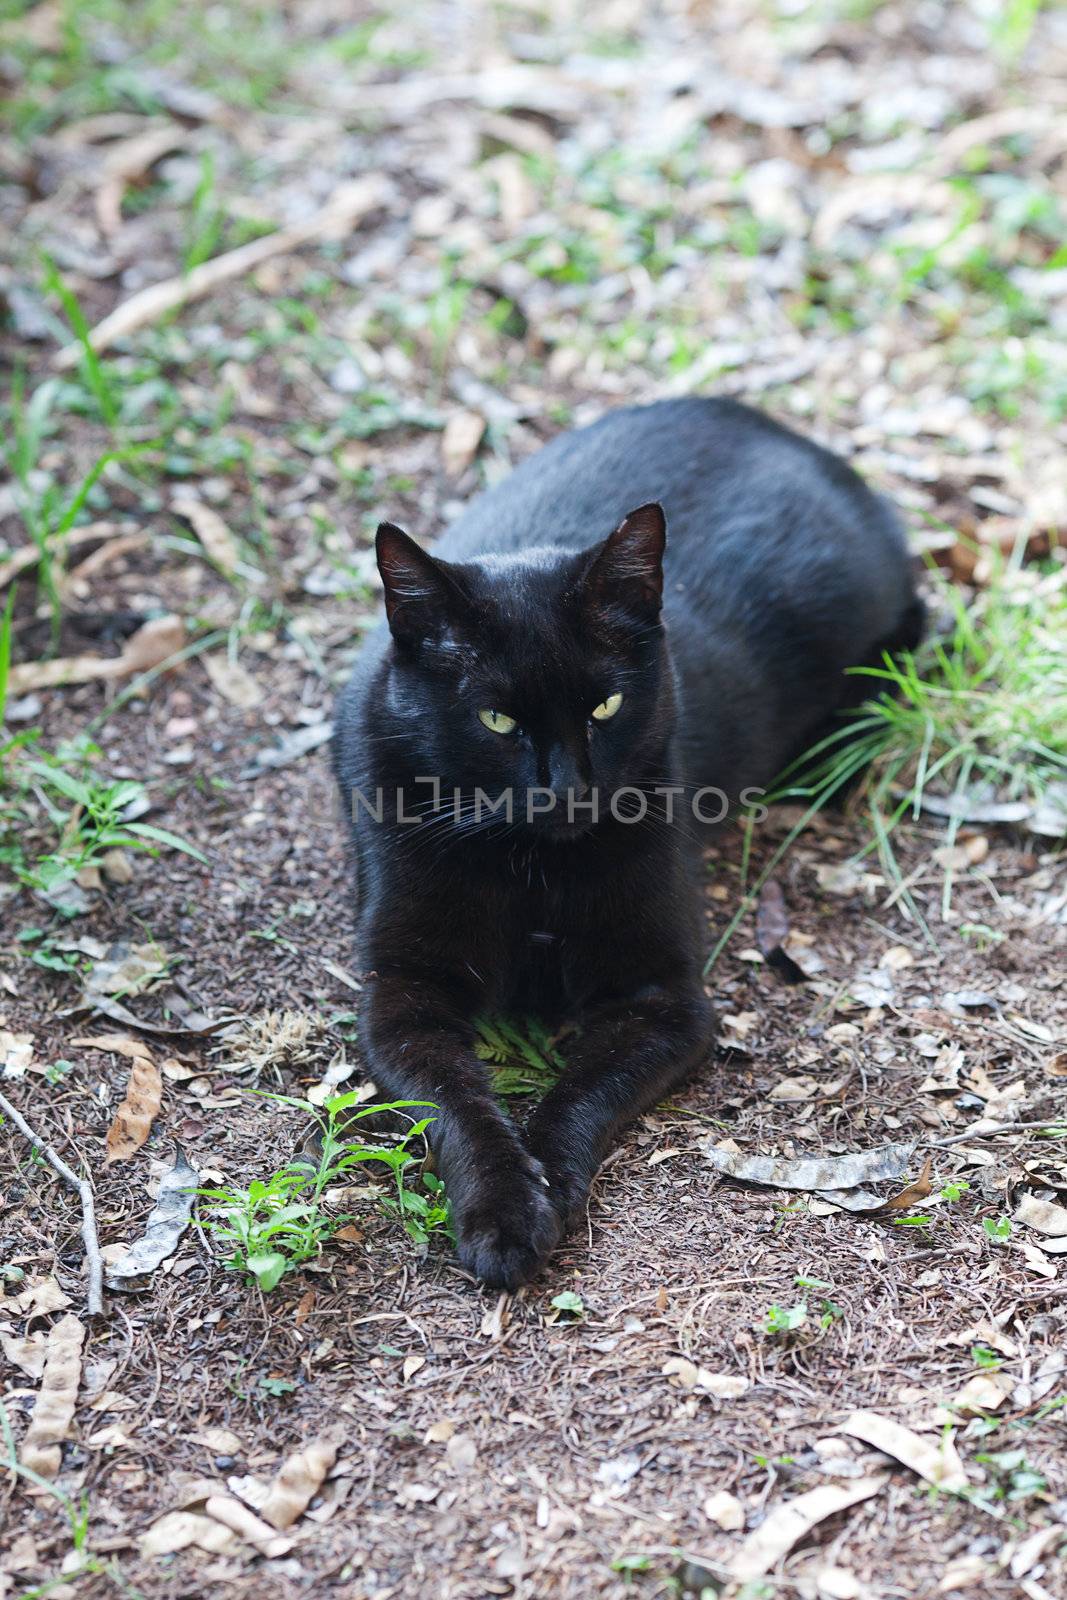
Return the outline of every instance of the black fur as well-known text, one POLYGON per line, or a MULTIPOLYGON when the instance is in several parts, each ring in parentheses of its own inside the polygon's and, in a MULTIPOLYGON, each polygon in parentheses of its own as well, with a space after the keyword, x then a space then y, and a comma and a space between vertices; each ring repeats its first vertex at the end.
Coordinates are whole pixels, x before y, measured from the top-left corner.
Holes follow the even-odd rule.
POLYGON ((512 1288, 529 1279, 585 1200, 593 1176, 621 1126, 690 1072, 706 1053, 711 1015, 701 980, 703 945, 690 801, 696 786, 716 786, 735 805, 769 780, 856 691, 844 669, 917 642, 922 618, 897 517, 842 461, 757 413, 730 401, 691 398, 613 412, 591 428, 563 435, 470 505, 428 555, 391 524, 378 531, 388 622, 369 638, 338 710, 334 760, 346 807, 384 791, 382 822, 357 803, 353 824, 365 993, 359 1021, 368 1070, 383 1091, 440 1107, 430 1136, 456 1219, 461 1260, 488 1285, 512 1288), (488 1013, 578 1022, 565 1048, 568 1070, 521 1131, 498 1106, 473 1045, 472 1017, 488 1013), (474 810, 476 789, 495 799, 508 787, 514 794, 514 821, 474 810), (477 718, 484 707, 509 714, 519 730, 501 736, 477 718), (624 696, 616 716, 597 722, 589 713, 614 692, 624 696), (524 803, 531 790, 554 809, 527 822, 524 803), (399 788, 407 811, 428 819, 405 825, 394 803, 399 788), (607 797, 626 786, 617 817, 605 812, 607 797), (442 780, 443 809, 433 807, 429 777, 442 780), (602 803, 595 825, 587 805, 594 790, 602 803))

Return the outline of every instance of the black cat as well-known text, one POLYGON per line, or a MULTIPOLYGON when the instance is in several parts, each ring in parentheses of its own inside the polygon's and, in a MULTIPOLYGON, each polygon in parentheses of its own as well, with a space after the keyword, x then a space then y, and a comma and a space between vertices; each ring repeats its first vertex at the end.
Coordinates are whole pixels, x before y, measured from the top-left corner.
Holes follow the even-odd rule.
POLYGON ((530 1278, 585 1200, 594 1174, 622 1124, 657 1101, 700 1062, 709 1045, 710 1008, 701 981, 704 935, 694 862, 697 825, 751 798, 857 690, 843 670, 917 643, 922 617, 897 516, 842 461, 756 412, 726 400, 682 399, 613 412, 592 427, 561 436, 469 506, 429 555, 394 525, 381 524, 376 543, 388 622, 369 638, 338 708, 334 761, 355 843, 365 989, 359 1024, 368 1070, 381 1090, 439 1107, 430 1138, 455 1213, 460 1259, 488 1286, 513 1288, 530 1278), (568 1069, 521 1131, 495 1101, 484 1064, 475 1056, 472 1018, 491 1013, 577 1023, 564 1048, 568 1069))

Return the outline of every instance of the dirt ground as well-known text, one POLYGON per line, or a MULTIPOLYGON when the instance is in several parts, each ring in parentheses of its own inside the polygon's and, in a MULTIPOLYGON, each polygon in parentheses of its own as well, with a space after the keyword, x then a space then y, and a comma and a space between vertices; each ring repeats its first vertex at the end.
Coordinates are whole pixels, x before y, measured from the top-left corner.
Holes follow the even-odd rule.
MULTIPOLYGON (((464 499, 554 432, 616 403, 696 389, 753 399, 845 452, 905 509, 916 542, 963 581, 982 581, 985 546, 1044 540, 1067 523, 1063 222, 1067 201, 1067 11, 979 4, 444 5, 376 12, 331 0, 289 6, 44 4, 2 25, 1 352, 31 392, 57 381, 30 488, 71 494, 104 449, 147 446, 104 470, 80 515, 96 532, 68 553, 58 653, 113 659, 152 617, 174 617, 180 660, 127 698, 121 680, 12 692, 9 719, 52 749, 93 725, 102 771, 148 784, 148 817, 205 855, 130 856, 130 881, 88 880, 70 917, 0 875, 0 1087, 69 1163, 91 1174, 103 1245, 131 1243, 179 1149, 208 1182, 244 1185, 287 1161, 304 1131, 300 1115, 254 1095, 213 1024, 290 1009, 326 1024, 312 1052, 259 1085, 303 1094, 351 1043, 361 968, 322 735, 375 594, 366 552, 379 515, 430 537, 464 499), (112 419, 86 364, 54 365, 70 333, 40 265, 46 249, 92 325, 147 287, 315 213, 353 179, 374 185, 354 226, 284 251, 121 338, 103 361, 112 419), (142 1149, 105 1167, 105 1142, 131 1063, 81 1040, 140 1026, 164 1073, 164 1102, 142 1149), (131 944, 165 958, 165 977, 123 1002, 134 1022, 99 1013, 90 985, 102 959, 131 944)), ((631 1131, 598 1178, 585 1225, 522 1296, 485 1297, 437 1240, 421 1251, 361 1188, 356 1228, 268 1295, 247 1287, 196 1223, 156 1273, 88 1318, 78 1199, 8 1126, 2 1129, 3 1402, 18 1447, 36 1407, 47 1336, 69 1307, 87 1327, 81 1379, 55 1486, 88 1520, 83 1540, 48 1489, 8 1473, 0 1485, 0 1595, 196 1597, 567 1597, 722 1593, 824 1600, 1066 1595, 1065 1241, 1026 1223, 1026 1204, 1067 1194, 1062 1144, 1041 1131, 1067 1114, 1067 871, 1051 840, 996 824, 965 829, 947 914, 943 826, 933 817, 903 828, 897 849, 929 938, 875 864, 857 818, 839 812, 808 828, 777 871, 803 982, 783 982, 747 915, 709 976, 720 1041, 702 1077, 631 1131), (706 1152, 834 1157, 901 1141, 913 1146, 882 1198, 924 1178, 896 1212, 853 1215, 808 1192, 725 1180, 706 1152), (325 1484, 270 1554, 208 1513, 218 1494, 254 1507, 286 1458, 320 1437, 338 1447, 325 1484), (153 1538, 164 1516, 185 1510, 199 1543, 153 1538), (806 1524, 778 1537, 792 1500, 806 1524)), ((793 819, 781 810, 754 831, 751 863, 732 833, 707 860, 708 949, 793 819)), ((15 668, 43 658, 50 639, 28 566, 13 618, 15 668)), ((0 489, 0 567, 26 543, 17 484, 0 489)))

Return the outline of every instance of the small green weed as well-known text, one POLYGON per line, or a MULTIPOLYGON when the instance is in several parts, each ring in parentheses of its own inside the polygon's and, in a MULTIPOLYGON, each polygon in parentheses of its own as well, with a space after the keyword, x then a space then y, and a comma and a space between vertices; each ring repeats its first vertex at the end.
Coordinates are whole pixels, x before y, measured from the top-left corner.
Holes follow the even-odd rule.
POLYGON ((555 1295, 551 1301, 551 1306, 555 1311, 572 1317, 576 1320, 584 1316, 585 1312, 584 1300, 576 1291, 566 1290, 555 1295))
MULTIPOLYGON (((813 1314, 809 1299, 806 1296, 790 1307, 772 1303, 764 1313, 763 1331, 767 1337, 782 1337, 790 1335, 806 1327, 813 1314)), ((824 1333, 844 1316, 844 1309, 828 1298, 819 1298, 816 1309, 819 1330, 824 1333)), ((798 1289, 822 1291, 833 1289, 831 1283, 799 1273, 793 1281, 798 1289)))
POLYGON ((521 1028, 505 1018, 476 1018, 474 1024, 477 1035, 475 1054, 491 1065, 494 1091, 503 1100, 544 1094, 556 1081, 567 1065, 555 1046, 559 1035, 551 1035, 537 1019, 526 1017, 521 1028))
POLYGON ((15 487, 15 503, 29 539, 38 549, 37 576, 39 597, 47 604, 51 619, 53 648, 58 641, 62 612, 62 579, 67 539, 101 476, 109 466, 138 458, 149 446, 141 444, 108 450, 99 455, 68 497, 39 465, 43 449, 53 427, 53 414, 59 394, 59 382, 50 379, 39 385, 25 401, 21 377, 17 377, 12 392, 9 423, 0 450, 15 487))
POLYGON ((225 215, 218 202, 214 157, 209 150, 201 155, 201 173, 191 203, 183 261, 183 272, 188 273, 214 255, 221 244, 225 225, 225 215))
POLYGON ((298 1386, 295 1381, 274 1375, 265 1375, 259 1378, 259 1387, 273 1398, 281 1398, 294 1392, 298 1386))
MULTIPOLYGON (((90 765, 102 752, 89 742, 62 748, 55 754, 27 754, 33 735, 24 735, 0 745, 0 865, 6 866, 17 881, 47 896, 53 896, 85 869, 95 866, 114 848, 155 852, 161 847, 178 850, 205 864, 207 859, 194 846, 165 829, 126 818, 126 812, 143 804, 146 786, 133 780, 110 781, 95 774, 90 765), (38 852, 31 847, 36 838, 47 847, 38 852)), ((47 942, 33 953, 39 965, 66 966, 66 962, 48 959, 47 942)), ((5 642, 0 634, 0 665, 5 659, 5 642)))
POLYGON ((1001 1503, 1018 1504, 1048 1491, 1048 1483, 1044 1475, 1029 1463, 1021 1448, 975 1455, 975 1461, 987 1469, 991 1482, 973 1489, 968 1497, 982 1504, 1001 1503))
POLYGON ((320 1254, 324 1245, 351 1217, 327 1210, 326 1191, 356 1167, 369 1162, 385 1164, 393 1174, 396 1193, 382 1197, 383 1210, 399 1217, 410 1236, 422 1244, 436 1231, 451 1232, 450 1213, 440 1180, 424 1174, 421 1190, 407 1184, 408 1171, 421 1158, 409 1147, 424 1134, 434 1117, 421 1117, 392 1144, 364 1144, 355 1137, 356 1125, 368 1117, 387 1113, 437 1109, 422 1102, 402 1101, 358 1107, 358 1092, 350 1092, 331 1098, 321 1110, 304 1099, 269 1094, 268 1098, 310 1114, 316 1124, 316 1157, 297 1157, 265 1181, 255 1180, 245 1189, 203 1189, 197 1192, 208 1204, 203 1222, 208 1232, 233 1249, 225 1265, 243 1273, 267 1292, 276 1287, 283 1275, 320 1254))
POLYGON ((772 1337, 794 1332, 806 1325, 808 1318, 808 1307, 806 1301, 801 1301, 792 1306, 788 1307, 773 1303, 766 1309, 764 1321, 764 1332, 772 1337))
POLYGON ((110 783, 91 776, 79 780, 56 759, 28 763, 28 777, 38 779, 37 792, 60 832, 60 849, 37 859, 23 877, 30 886, 50 892, 96 862, 112 848, 153 851, 160 846, 178 850, 207 865, 207 858, 194 846, 169 831, 150 824, 124 820, 124 812, 145 800, 145 785, 131 779, 110 783), (72 801, 75 809, 65 814, 53 802, 54 795, 72 801))
POLYGON ((119 422, 120 406, 111 376, 92 345, 89 325, 76 296, 63 279, 52 259, 44 256, 44 286, 47 292, 55 294, 59 300, 80 348, 82 376, 86 386, 96 399, 101 419, 111 431, 116 431, 119 422))
POLYGON ((639 1553, 630 1553, 622 1552, 611 1561, 611 1570, 622 1575, 628 1585, 635 1575, 649 1572, 652 1567, 651 1558, 647 1555, 639 1553))

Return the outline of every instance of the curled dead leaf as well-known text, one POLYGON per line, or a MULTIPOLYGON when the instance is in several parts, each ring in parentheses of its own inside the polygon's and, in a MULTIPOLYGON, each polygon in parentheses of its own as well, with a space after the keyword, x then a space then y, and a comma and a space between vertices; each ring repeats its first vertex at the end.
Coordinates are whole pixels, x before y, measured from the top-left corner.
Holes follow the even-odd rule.
POLYGON ((235 1553, 238 1548, 232 1531, 216 1519, 197 1512, 181 1510, 167 1513, 142 1533, 137 1542, 142 1558, 160 1557, 173 1554, 190 1546, 195 1546, 209 1553, 235 1553))
POLYGON ((162 1102, 162 1077, 158 1067, 143 1045, 139 1054, 131 1056, 131 1070, 125 1095, 106 1136, 107 1153, 104 1165, 130 1158, 145 1142, 162 1102))
POLYGON ((146 177, 153 165, 163 156, 187 142, 189 134, 179 123, 152 126, 129 138, 118 141, 109 148, 103 163, 102 180, 95 197, 95 210, 101 233, 108 239, 122 226, 122 202, 128 185, 146 177))
POLYGON ((163 1176, 154 1206, 147 1220, 144 1233, 119 1260, 111 1262, 106 1276, 111 1287, 123 1287, 123 1281, 152 1272, 173 1253, 190 1219, 199 1177, 196 1170, 179 1150, 171 1168, 163 1176))
POLYGON ((292 1541, 279 1535, 276 1530, 239 1501, 231 1496, 219 1493, 208 1497, 204 1506, 207 1516, 238 1535, 266 1558, 271 1559, 286 1555, 292 1548, 292 1541))
POLYGON ((963 1464, 950 1439, 945 1435, 936 1443, 919 1435, 903 1425, 872 1411, 859 1410, 852 1413, 842 1426, 842 1431, 869 1444, 900 1462, 932 1485, 950 1491, 960 1491, 967 1487, 968 1480, 963 1464))
POLYGON ((235 571, 240 559, 240 551, 237 542, 225 521, 215 509, 192 494, 178 494, 172 501, 172 508, 177 515, 189 522, 209 559, 227 576, 235 571))
POLYGON ((450 476, 459 476, 473 461, 486 430, 486 419, 474 411, 458 411, 450 416, 443 431, 441 446, 444 465, 450 476))
POLYGON ((261 1508, 263 1518, 276 1530, 287 1529, 303 1514, 337 1459, 337 1445, 329 1439, 320 1438, 311 1441, 305 1448, 286 1459, 272 1483, 267 1498, 261 1508))
POLYGON ((239 662, 218 651, 201 657, 203 665, 212 684, 227 702, 242 710, 253 709, 263 701, 263 691, 253 675, 239 662))
POLYGON ((815 1193, 848 1191, 866 1184, 899 1177, 906 1169, 915 1149, 914 1143, 892 1143, 867 1151, 858 1151, 835 1157, 805 1157, 793 1158, 750 1155, 712 1143, 709 1138, 701 1148, 708 1163, 725 1176, 743 1182, 815 1193))
POLYGON ((731 1565, 731 1575, 736 1581, 746 1582, 763 1576, 821 1521, 880 1492, 888 1481, 884 1475, 863 1478, 844 1484, 822 1485, 771 1509, 762 1523, 744 1540, 731 1565))
POLYGON ((183 648, 186 642, 185 625, 180 617, 168 615, 149 620, 131 636, 119 657, 103 658, 87 654, 15 665, 9 670, 8 687, 13 695, 36 689, 123 678, 151 670, 160 666, 183 648))
POLYGON ((699 1366, 685 1358, 674 1357, 667 1360, 661 1368, 662 1373, 673 1385, 686 1389, 697 1389, 720 1398, 737 1398, 745 1394, 750 1386, 749 1380, 738 1374, 714 1372, 699 1366))
POLYGON ((85 1327, 73 1313, 67 1313, 54 1324, 48 1334, 41 1384, 30 1423, 20 1451, 20 1460, 23 1466, 46 1478, 56 1477, 61 1463, 61 1442, 67 1438, 74 1415, 81 1372, 85 1327))

